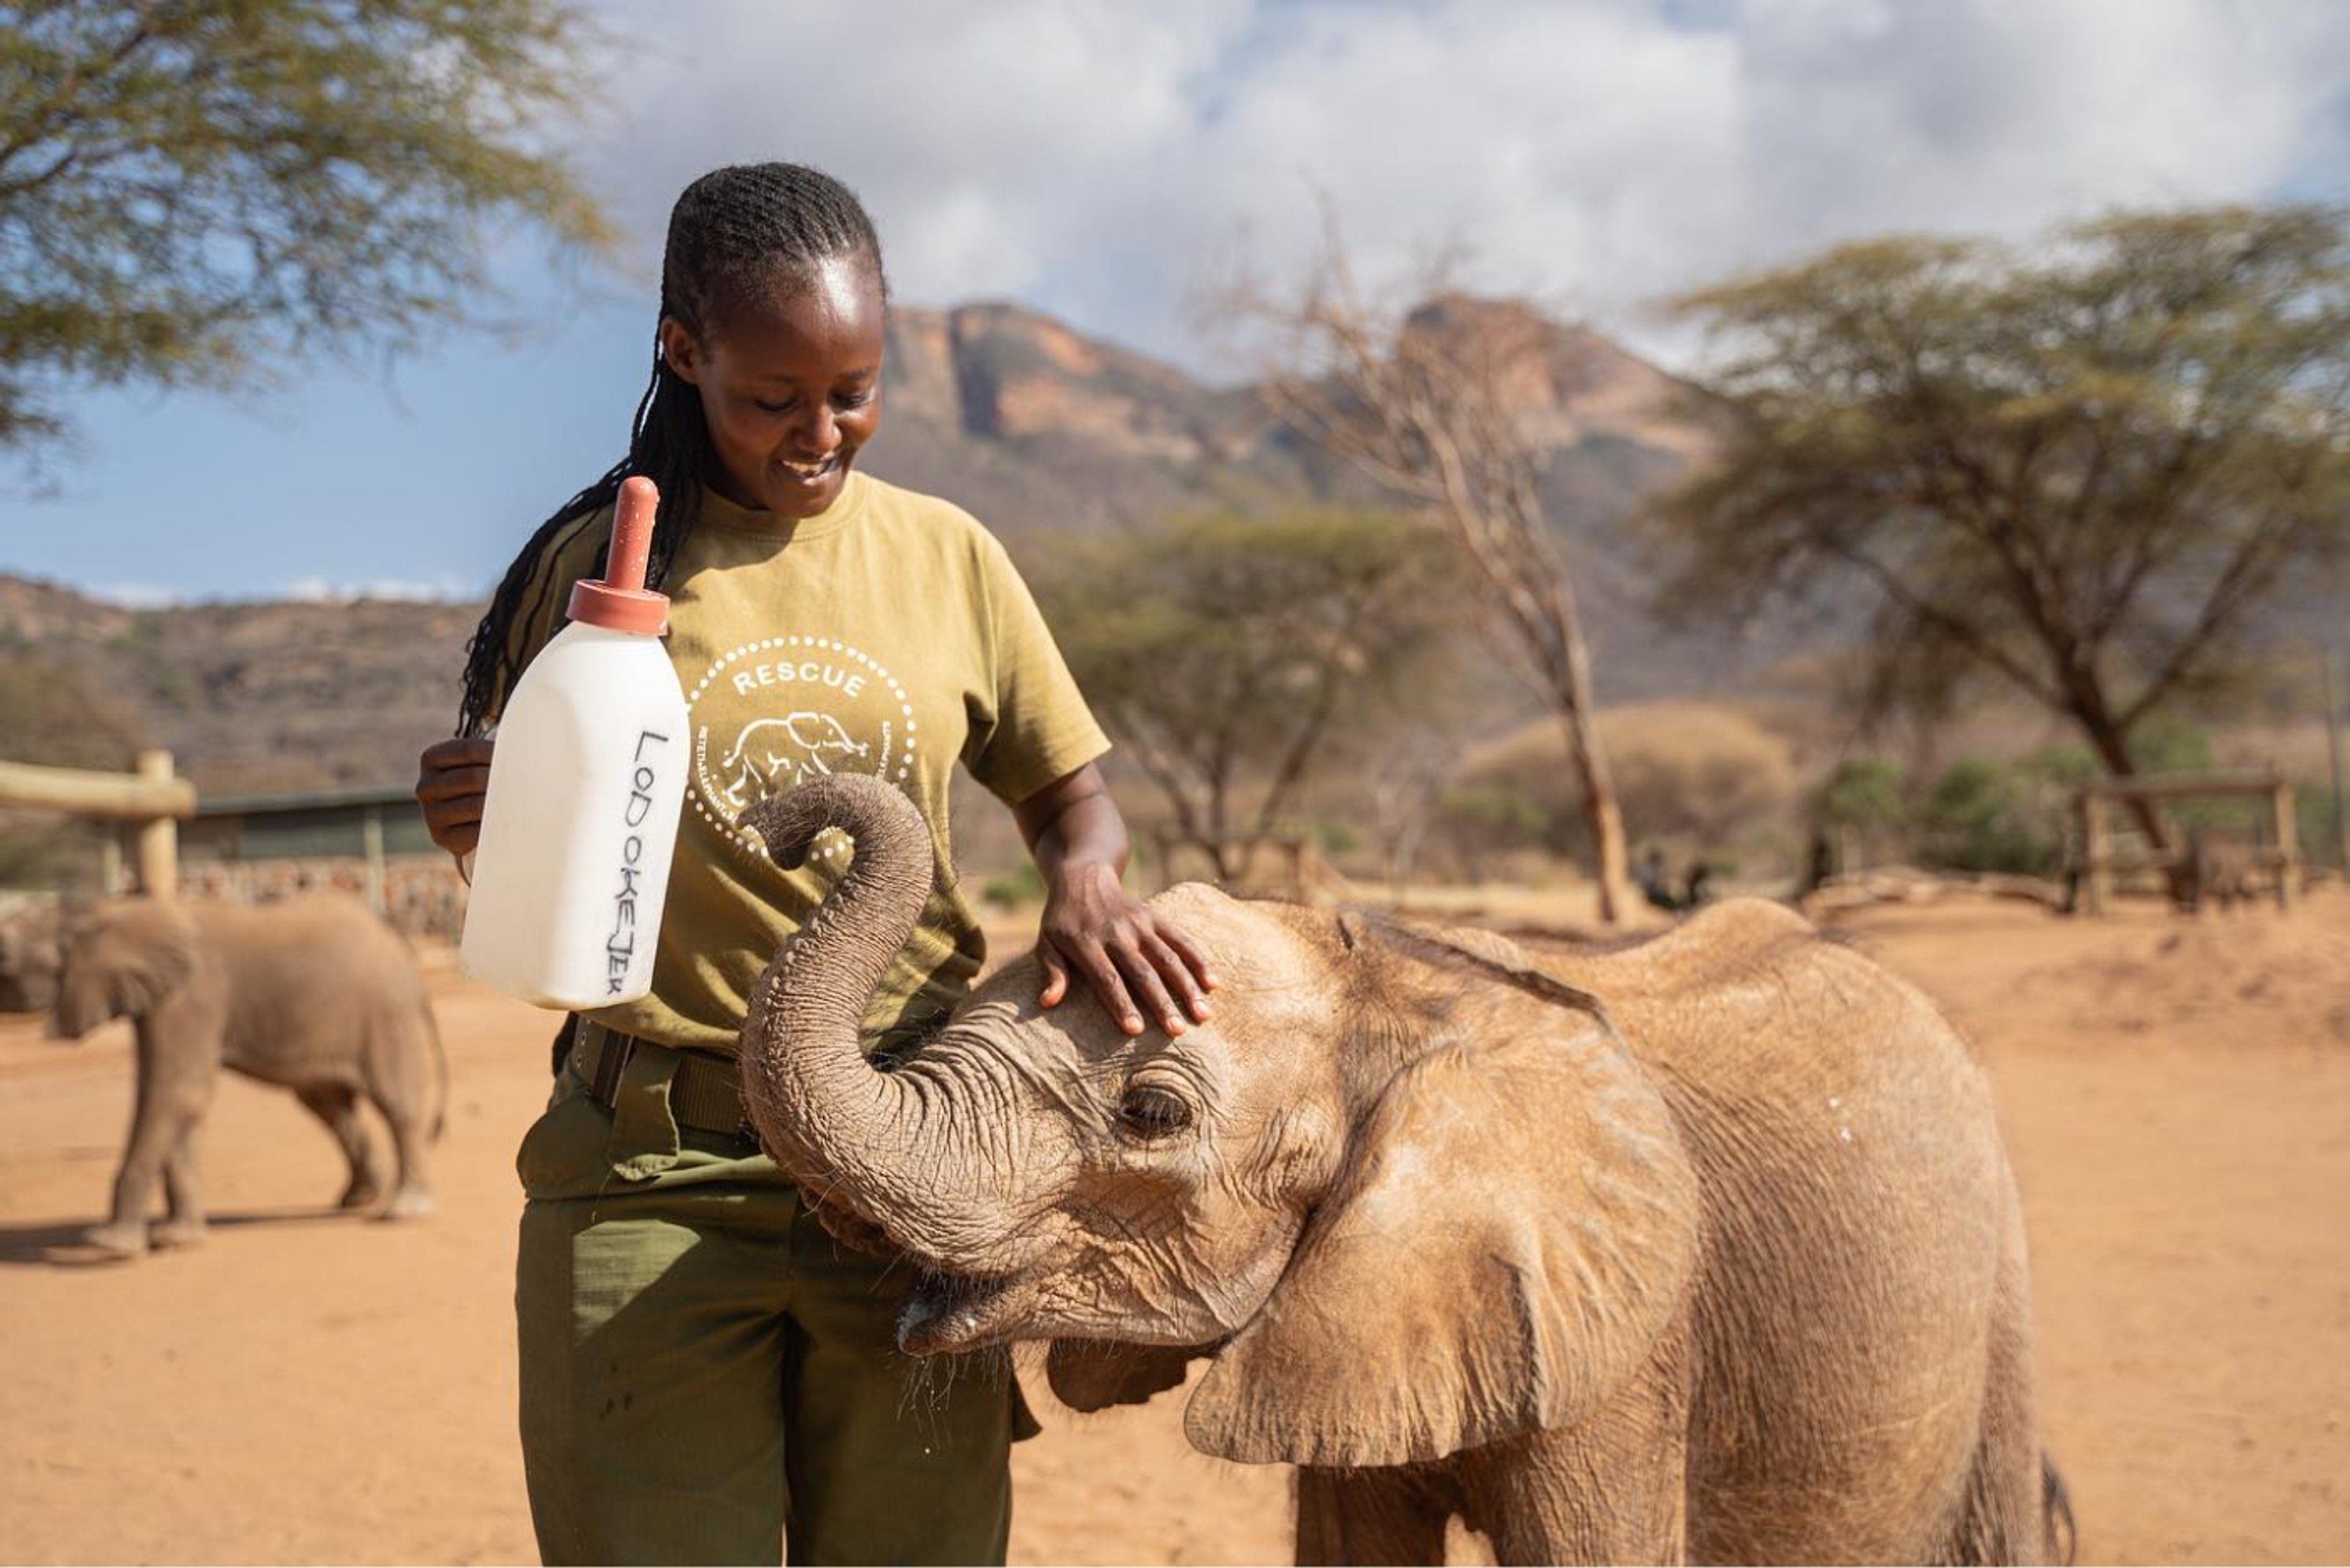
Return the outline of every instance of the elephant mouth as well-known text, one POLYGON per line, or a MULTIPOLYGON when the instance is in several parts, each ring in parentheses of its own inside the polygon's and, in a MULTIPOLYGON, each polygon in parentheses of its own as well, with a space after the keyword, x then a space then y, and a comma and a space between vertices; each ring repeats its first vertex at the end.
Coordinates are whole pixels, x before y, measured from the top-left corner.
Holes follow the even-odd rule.
POLYGON ((899 1346, 905 1354, 918 1355, 972 1351, 1016 1337, 1013 1329, 1037 1293, 1035 1287, 1013 1279, 934 1275, 927 1277, 910 1294, 899 1316, 897 1331, 899 1346))

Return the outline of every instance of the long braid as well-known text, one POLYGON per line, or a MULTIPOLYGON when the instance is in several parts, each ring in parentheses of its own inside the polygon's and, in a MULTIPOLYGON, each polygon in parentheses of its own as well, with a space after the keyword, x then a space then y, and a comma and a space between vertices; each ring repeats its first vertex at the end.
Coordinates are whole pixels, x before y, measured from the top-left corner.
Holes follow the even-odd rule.
MULTIPOLYGON (((879 235, 857 196, 837 180, 803 165, 769 163, 726 167, 702 176, 682 192, 671 214, 664 252, 660 314, 705 341, 712 317, 742 303, 772 296, 832 259, 868 259, 887 299, 879 235)), ((648 587, 660 587, 700 518, 702 485, 717 472, 717 460, 696 389, 666 364, 656 344, 650 380, 632 419, 628 456, 572 497, 533 534, 504 576, 468 645, 456 734, 474 737, 503 705, 520 672, 511 633, 518 619, 536 619, 550 595, 564 589, 550 568, 531 590, 560 530, 613 504, 622 481, 632 474, 652 478, 660 496, 648 564, 648 587)))

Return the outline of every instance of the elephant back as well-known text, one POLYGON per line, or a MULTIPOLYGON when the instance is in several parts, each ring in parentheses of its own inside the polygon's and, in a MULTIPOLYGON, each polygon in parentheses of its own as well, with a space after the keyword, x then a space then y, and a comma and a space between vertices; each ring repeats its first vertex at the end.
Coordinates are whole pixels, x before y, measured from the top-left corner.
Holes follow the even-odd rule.
POLYGON ((405 940, 355 896, 322 890, 255 906, 204 905, 195 916, 207 961, 222 978, 229 1004, 224 1053, 229 1064, 274 1082, 363 1082, 365 1057, 381 1052, 409 1053, 432 1030, 430 993, 414 953, 405 940))
POLYGON ((1937 1521, 1955 1516, 1986 1406, 1995 1336, 2022 1334, 2021 1216, 1986 1075, 1965 1041, 1924 995, 1852 947, 1827 940, 1792 910, 1743 899, 1707 910, 1650 943, 1585 958, 1544 955, 1545 968, 1604 997, 1632 1050, 1664 1092, 1698 1172, 1708 1239, 1693 1286, 1696 1378, 1692 1392, 1691 1497, 1802 1495, 1835 1501, 1802 1515, 1804 1538, 1776 1538, 1750 1507, 1692 1508, 1692 1518, 1738 1518, 1763 1533, 1701 1548, 1739 1560, 1809 1561, 1826 1547, 1850 1560, 1930 1558, 1937 1521), (1901 1431, 1908 1463, 1885 1463, 1884 1433, 1901 1431))

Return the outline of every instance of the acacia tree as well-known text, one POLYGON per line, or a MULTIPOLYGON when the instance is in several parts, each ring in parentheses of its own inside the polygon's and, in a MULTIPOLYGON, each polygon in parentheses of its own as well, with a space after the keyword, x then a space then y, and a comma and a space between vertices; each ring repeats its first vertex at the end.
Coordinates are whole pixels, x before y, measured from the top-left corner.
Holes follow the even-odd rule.
POLYGON ((532 224, 567 246, 600 244, 605 224, 556 157, 531 142, 532 127, 574 104, 584 26, 565 0, 27 0, 0 13, 0 445, 35 446, 66 432, 58 396, 73 385, 244 386, 287 354, 315 346, 408 348, 481 286, 492 224, 532 224))
POLYGON ((1469 302, 1441 297, 1409 311, 1380 306, 1358 286, 1333 226, 1319 266, 1295 297, 1279 297, 1251 281, 1226 291, 1223 303, 1240 317, 1272 329, 1282 372, 1265 382, 1264 391, 1291 427, 1388 493, 1419 503, 1440 520, 1469 570, 1492 647, 1555 715, 1564 731, 1588 841, 1601 919, 1613 924, 1636 905, 1621 815, 1596 721, 1590 658, 1571 571, 1542 496, 1544 443, 1522 415, 1528 378, 1549 375, 1560 345, 1555 326, 1524 308, 1480 310, 1469 302))
MULTIPOLYGON (((2350 539, 2350 245, 2343 208, 2301 205, 2119 214, 2068 227, 2033 250, 1949 240, 1892 239, 1846 246, 1795 266, 1693 294, 1677 303, 1738 349, 1703 388, 1722 439, 1717 460, 1666 504, 1688 555, 1668 593, 1749 612, 1775 594, 1818 594, 1825 576, 1860 584, 1875 597, 1873 693, 1950 693, 1970 677, 1992 675, 2071 722, 2114 774, 2139 771, 2138 727, 2166 701, 2219 674, 2250 624, 2293 576, 2338 564, 2350 539)), ((2158 813, 2140 805, 2149 839, 2167 842, 2158 813)))
POLYGON ((1066 543, 1037 584, 1060 647, 1106 725, 1165 797, 1180 834, 1209 855, 1220 878, 1244 874, 1249 849, 1275 828, 1334 739, 1409 689, 1414 675, 1441 654, 1442 628, 1460 611, 1442 541, 1412 519, 1387 513, 1305 508, 1262 517, 1220 514, 1180 516, 1116 536, 1066 543))

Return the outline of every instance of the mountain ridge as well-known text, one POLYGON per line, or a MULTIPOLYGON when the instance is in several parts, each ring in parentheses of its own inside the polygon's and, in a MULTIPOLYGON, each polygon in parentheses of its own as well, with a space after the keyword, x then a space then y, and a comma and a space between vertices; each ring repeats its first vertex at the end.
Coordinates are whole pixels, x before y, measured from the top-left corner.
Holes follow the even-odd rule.
MULTIPOLYGON (((1095 338, 1037 309, 1001 300, 892 310, 884 385, 888 421, 864 462, 879 478, 948 496, 983 520, 1025 565, 1058 534, 1128 527, 1173 511, 1216 507, 1252 511, 1368 495, 1358 482, 1295 440, 1259 386, 1212 388, 1149 356, 1095 338)), ((66 586, 0 573, 0 644, 12 657, 63 660, 89 674, 208 793, 390 784, 412 775, 417 749, 448 732, 464 644, 479 615, 479 602, 379 597, 211 600, 150 607, 109 603, 66 586)), ((1525 359, 1510 389, 1523 420, 1550 452, 1544 486, 1579 573, 1605 699, 1625 700, 1718 687, 1741 663, 1720 638, 1669 643, 1646 610, 1650 569, 1630 523, 1642 498, 1701 456, 1704 436, 1678 414, 1679 382, 1589 327, 1544 320, 1522 303, 1452 297, 1429 302, 1414 323, 1438 330, 1539 330, 1543 351, 1525 359)))

